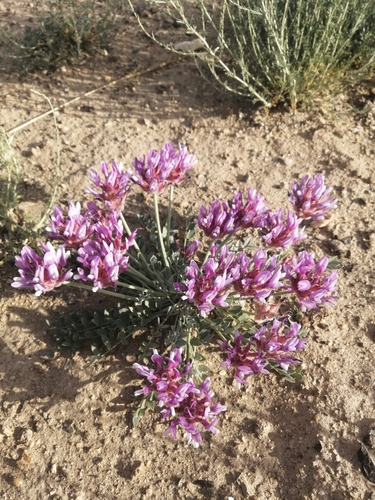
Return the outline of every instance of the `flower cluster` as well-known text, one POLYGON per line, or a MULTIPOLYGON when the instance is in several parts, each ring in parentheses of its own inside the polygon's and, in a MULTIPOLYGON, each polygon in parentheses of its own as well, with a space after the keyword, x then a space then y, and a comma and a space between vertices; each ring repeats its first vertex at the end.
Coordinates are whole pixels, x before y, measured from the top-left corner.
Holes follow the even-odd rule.
POLYGON ((94 169, 89 169, 89 175, 90 181, 94 183, 100 190, 96 190, 90 187, 86 190, 97 199, 103 202, 108 209, 120 212, 124 209, 125 199, 131 188, 129 184, 131 177, 131 172, 123 172, 123 164, 112 161, 112 168, 110 171, 107 163, 101 161, 101 171, 104 176, 104 182, 102 182, 99 173, 94 169))
POLYGON ((93 203, 91 201, 85 214, 81 214, 81 205, 78 201, 75 205, 72 201, 69 201, 69 207, 67 215, 65 217, 63 210, 58 206, 54 207, 53 211, 50 217, 50 226, 47 227, 45 233, 48 239, 60 242, 66 247, 72 249, 78 249, 86 240, 90 239, 94 231, 93 217, 95 217, 98 212, 98 207, 93 203))
POLYGON ((245 252, 241 252, 237 258, 236 263, 239 274, 238 279, 234 281, 233 286, 235 291, 239 293, 241 297, 253 297, 262 302, 270 295, 272 291, 283 286, 280 280, 286 275, 282 271, 282 265, 277 263, 277 257, 274 256, 269 259, 266 251, 262 249, 258 249, 251 261, 245 252))
POLYGON ((266 369, 272 359, 284 370, 288 370, 289 366, 298 364, 302 361, 289 354, 304 349, 306 344, 307 338, 299 338, 300 332, 300 325, 292 321, 289 327, 275 319, 270 327, 264 326, 249 337, 251 338, 246 341, 244 335, 240 335, 238 331, 235 331, 234 344, 231 348, 229 341, 219 341, 221 347, 228 357, 221 365, 226 367, 228 370, 235 369, 235 379, 237 388, 241 388, 241 384, 249 383, 245 380, 246 376, 258 373, 268 374, 270 372, 266 369))
POLYGON ((325 186, 324 178, 323 174, 319 173, 315 177, 306 175, 301 179, 300 183, 294 181, 291 187, 291 191, 288 197, 298 217, 305 219, 311 218, 313 219, 320 220, 326 218, 328 212, 336 208, 336 200, 330 196, 333 188, 325 186))
POLYGON ((217 246, 211 247, 211 256, 204 265, 200 269, 196 262, 192 260, 186 271, 186 278, 184 283, 174 283, 175 288, 179 291, 185 292, 182 298, 195 303, 202 317, 206 317, 209 312, 213 310, 215 306, 225 307, 228 305, 225 301, 229 293, 228 287, 234 282, 236 270, 232 264, 236 254, 229 252, 228 247, 224 245, 221 249, 219 254, 216 253, 217 246))
POLYGON ((301 219, 297 218, 295 214, 291 211, 288 211, 285 220, 283 208, 281 208, 275 213, 268 213, 263 228, 263 232, 264 234, 263 239, 267 246, 277 248, 285 249, 301 241, 306 237, 304 233, 304 228, 300 228, 301 219))
POLYGON ((139 159, 135 158, 133 164, 136 174, 132 176, 132 181, 140 186, 144 191, 152 193, 161 193, 168 184, 179 184, 185 179, 186 172, 196 164, 196 160, 194 155, 188 154, 186 147, 179 145, 179 151, 175 152, 174 147, 172 143, 166 143, 160 152, 151 149, 148 154, 139 159))
POLYGON ((289 284, 286 289, 294 292, 299 302, 303 312, 309 309, 313 309, 323 303, 332 304, 338 297, 331 294, 335 291, 338 278, 338 271, 336 269, 325 275, 324 274, 330 261, 324 256, 315 263, 314 255, 304 251, 299 253, 297 258, 294 256, 285 262, 284 267, 289 284))
MULTIPOLYGON (((45 232, 46 239, 62 244, 58 251, 52 256, 52 244, 41 245, 42 257, 26 246, 20 257, 16 257, 16 264, 19 269, 20 277, 15 278, 12 286, 19 288, 34 288, 38 294, 51 290, 73 277, 74 279, 93 283, 93 291, 116 285, 120 274, 128 268, 129 257, 126 253, 135 242, 136 231, 125 237, 121 220, 126 197, 131 188, 131 182, 138 184, 147 192, 160 193, 168 183, 178 184, 182 182, 187 172, 196 162, 194 155, 188 154, 186 147, 180 145, 177 153, 171 143, 166 143, 160 152, 150 150, 147 161, 134 159, 135 176, 130 171, 124 172, 122 163, 112 161, 111 170, 105 161, 100 164, 101 175, 92 168, 89 172, 89 178, 97 188, 88 187, 87 191, 104 204, 106 210, 101 209, 92 201, 88 203, 86 211, 82 212, 81 204, 70 201, 68 211, 66 215, 61 207, 56 206, 50 217, 50 223, 45 232), (77 269, 65 271, 66 261, 70 254, 64 250, 69 249, 76 253, 77 269)), ((193 256, 198 246, 198 242, 192 242, 186 249, 186 257, 193 256)))
POLYGON ((251 188, 248 188, 248 200, 244 205, 241 191, 234 194, 233 200, 226 202, 221 202, 219 199, 215 200, 208 210, 204 205, 201 206, 197 220, 197 224, 207 237, 214 239, 219 239, 232 234, 240 229, 259 228, 264 225, 264 219, 269 210, 266 206, 264 197, 251 188))
POLYGON ((12 286, 16 288, 34 289, 36 291, 35 295, 38 296, 59 286, 73 277, 73 271, 67 268, 67 262, 71 252, 65 250, 64 246, 59 246, 56 250, 49 241, 45 244, 39 243, 43 252, 43 257, 39 256, 30 246, 24 246, 21 252, 21 256, 15 256, 15 263, 19 270, 20 277, 15 277, 12 286))
POLYGON ((197 388, 191 378, 187 378, 191 368, 191 363, 187 363, 184 369, 179 368, 182 362, 182 349, 175 348, 170 351, 170 356, 160 356, 155 348, 151 360, 157 367, 151 369, 146 366, 137 363, 133 365, 138 374, 145 377, 149 383, 134 393, 138 396, 143 395, 147 397, 153 392, 158 401, 158 406, 163 408, 161 412, 163 422, 169 419, 170 425, 163 435, 171 434, 177 440, 177 427, 181 426, 186 432, 185 439, 197 448, 202 439, 198 424, 202 425, 204 429, 216 434, 219 432, 215 426, 218 420, 217 415, 227 409, 222 404, 212 402, 213 392, 210 388, 210 381, 208 377, 197 388))

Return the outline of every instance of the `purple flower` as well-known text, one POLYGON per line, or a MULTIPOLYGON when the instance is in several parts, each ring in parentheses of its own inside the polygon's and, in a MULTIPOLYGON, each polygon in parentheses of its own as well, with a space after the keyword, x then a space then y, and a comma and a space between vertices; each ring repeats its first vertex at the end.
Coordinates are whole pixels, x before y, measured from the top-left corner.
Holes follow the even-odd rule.
POLYGON ((131 172, 123 172, 123 164, 112 161, 112 169, 109 171, 107 163, 103 162, 100 163, 101 171, 104 176, 104 182, 102 182, 99 174, 94 169, 90 169, 89 174, 90 179, 99 189, 98 191, 91 188, 87 188, 87 192, 93 194, 95 198, 103 201, 106 207, 110 209, 119 212, 123 210, 126 196, 132 187, 128 184, 131 178, 131 172))
POLYGON ((237 270, 231 268, 234 258, 234 254, 228 251, 227 247, 223 246, 218 257, 216 254, 217 247, 216 246, 211 249, 211 256, 200 270, 195 261, 192 261, 186 270, 186 278, 185 283, 174 283, 176 289, 185 293, 182 298, 194 302, 197 306, 202 317, 206 317, 209 312, 213 310, 215 306, 225 307, 228 305, 225 301, 229 293, 228 288, 235 276, 232 272, 237 270))
POLYGON ((238 191, 237 196, 238 203, 241 207, 237 213, 237 218, 242 229, 253 228, 259 228, 263 227, 265 223, 265 219, 269 211, 265 203, 265 198, 261 194, 256 192, 256 190, 250 187, 247 192, 248 196, 248 200, 243 206, 242 199, 242 193, 238 191))
POLYGON ((231 234, 241 229, 254 228, 263 227, 265 218, 269 210, 265 205, 265 198, 250 187, 248 190, 248 200, 244 206, 242 196, 240 191, 234 194, 233 199, 223 203, 219 199, 215 200, 207 210, 205 206, 201 205, 198 217, 196 222, 199 228, 204 231, 205 235, 213 239, 219 239, 231 234))
POLYGON ((258 373, 268 374, 269 373, 266 369, 268 362, 256 351, 253 343, 251 342, 244 343, 244 336, 235 331, 234 345, 232 348, 228 341, 219 341, 220 346, 228 355, 227 359, 221 363, 221 366, 225 366, 228 370, 235 368, 235 379, 237 388, 241 388, 241 384, 249 384, 245 379, 246 376, 258 373))
POLYGON ((24 246, 21 252, 21 256, 15 256, 15 263, 19 270, 20 277, 15 277, 11 287, 18 288, 34 289, 37 292, 34 294, 38 296, 59 286, 70 279, 73 275, 72 270, 66 268, 70 252, 65 250, 64 246, 59 246, 57 251, 49 241, 47 244, 39 243, 44 253, 42 257, 37 254, 30 246, 24 246))
POLYGON ((186 176, 186 172, 192 168, 197 163, 195 155, 191 154, 188 154, 186 146, 178 145, 180 151, 176 152, 174 151, 174 147, 172 143, 166 143, 163 148, 165 152, 165 161, 169 161, 173 163, 173 166, 167 179, 168 183, 175 184, 180 184, 185 180, 186 176))
POLYGON ((179 151, 175 152, 174 148, 172 143, 166 143, 161 151, 157 152, 152 149, 148 152, 147 160, 145 154, 141 159, 135 158, 133 162, 133 167, 135 168, 136 174, 132 176, 132 181, 140 186, 144 191, 152 193, 161 193, 169 183, 178 184, 184 180, 186 172, 196 164, 195 156, 187 153, 186 147, 179 145, 179 151))
POLYGON ((301 310, 312 309, 323 303, 331 303, 339 297, 331 295, 336 289, 336 285, 338 278, 338 271, 334 270, 324 276, 326 270, 329 262, 328 258, 324 256, 316 263, 313 254, 303 251, 298 254, 298 258, 294 257, 285 263, 284 268, 286 272, 286 277, 290 284, 286 289, 295 293, 300 303, 301 310))
POLYGON ((220 346, 226 353, 228 358, 220 364, 228 369, 235 369, 235 375, 236 387, 240 388, 242 384, 248 384, 244 377, 258 373, 268 374, 267 366, 271 360, 275 361, 283 370, 287 371, 290 365, 298 364, 302 361, 289 354, 293 352, 299 351, 305 348, 307 338, 299 338, 300 326, 298 323, 291 322, 289 329, 282 323, 275 319, 272 326, 268 328, 264 327, 251 335, 249 340, 245 341, 244 335, 240 335, 238 331, 235 331, 234 344, 232 348, 228 341, 219 341, 220 346))
POLYGON ((192 383, 186 392, 185 396, 172 413, 172 407, 161 411, 163 416, 162 421, 165 421, 169 416, 174 418, 165 432, 164 436, 170 434, 177 440, 177 427, 180 426, 185 430, 185 439, 192 444, 194 448, 198 447, 202 440, 201 432, 197 426, 198 424, 214 434, 218 434, 219 430, 215 427, 218 421, 217 415, 226 410, 226 406, 224 406, 219 403, 213 403, 212 400, 214 393, 210 388, 210 379, 206 378, 198 388, 192 383))
POLYGON ((266 251, 262 249, 258 249, 251 261, 244 251, 240 253, 234 265, 237 271, 236 278, 233 283, 234 289, 243 297, 253 297, 262 302, 271 294, 272 290, 280 288, 284 285, 279 281, 286 275, 282 271, 282 265, 277 264, 277 257, 274 256, 269 259, 266 251))
POLYGON ((276 213, 270 213, 267 215, 263 229, 264 234, 263 238, 267 246, 285 249, 302 240, 306 237, 304 233, 304 228, 300 228, 300 224, 302 220, 298 218, 293 212, 289 210, 285 221, 283 209, 280 208, 276 213))
POLYGON ((62 242, 67 248, 77 249, 86 241, 90 239, 94 231, 95 218, 99 215, 99 210, 93 202, 88 203, 88 210, 83 214, 81 214, 81 206, 79 202, 74 205, 72 201, 69 201, 68 215, 65 217, 62 209, 58 205, 53 209, 53 213, 50 217, 50 226, 47 227, 45 233, 47 238, 62 242))
POLYGON ((186 392, 190 390, 191 382, 183 382, 191 368, 191 364, 187 363, 184 369, 177 369, 182 361, 182 350, 177 348, 171 349, 170 356, 160 356, 155 348, 151 360, 156 366, 155 370, 148 367, 134 362, 133 366, 138 374, 146 378, 149 383, 148 385, 143 385, 142 389, 135 392, 136 396, 142 395, 146 396, 155 391, 160 407, 176 407, 186 396, 186 392))
POLYGON ((125 255, 129 249, 134 243, 136 232, 135 230, 128 239, 124 237, 123 232, 122 222, 117 219, 117 213, 113 209, 110 213, 107 219, 97 223, 91 240, 84 242, 82 246, 78 249, 78 256, 77 261, 82 264, 82 267, 78 267, 74 279, 79 279, 93 282, 93 291, 111 286, 115 286, 120 274, 128 268, 129 257, 125 255))
POLYGON ((78 256, 77 261, 83 265, 77 268, 77 274, 74 275, 74 279, 93 282, 93 291, 106 288, 109 286, 115 286, 121 273, 127 269, 129 257, 124 255, 121 251, 115 249, 113 244, 100 243, 95 241, 88 241, 78 251, 78 256))
POLYGON ((237 231, 240 227, 239 223, 236 217, 238 207, 225 202, 221 202, 218 198, 212 204, 208 210, 202 205, 201 205, 198 217, 196 221, 198 226, 204 233, 208 237, 214 239, 219 239, 224 237, 237 231))
POLYGON ((291 191, 288 196, 289 200, 293 206, 297 216, 303 219, 307 219, 310 218, 320 220, 326 218, 328 212, 336 208, 336 200, 332 197, 329 196, 333 188, 325 186, 323 174, 319 173, 315 177, 306 175, 301 180, 298 184, 295 180, 291 187, 291 191))
POLYGON ((182 253, 184 254, 185 258, 189 260, 193 258, 198 249, 200 245, 200 242, 197 238, 186 245, 185 249, 183 249, 182 253))
POLYGON ((159 401, 158 406, 164 408, 161 412, 163 422, 169 419, 170 425, 163 435, 171 434, 177 440, 177 427, 181 426, 186 430, 185 438, 197 448, 202 439, 197 423, 201 424, 204 428, 216 434, 220 432, 215 428, 218 413, 226 410, 226 406, 211 401, 214 394, 210 389, 210 381, 207 377, 198 389, 191 379, 186 380, 192 366, 188 362, 183 370, 179 366, 182 361, 182 349, 175 348, 170 351, 170 356, 161 357, 155 349, 151 360, 157 367, 152 368, 136 363, 133 365, 138 374, 146 378, 149 383, 134 393, 138 396, 147 396, 153 392, 159 401))

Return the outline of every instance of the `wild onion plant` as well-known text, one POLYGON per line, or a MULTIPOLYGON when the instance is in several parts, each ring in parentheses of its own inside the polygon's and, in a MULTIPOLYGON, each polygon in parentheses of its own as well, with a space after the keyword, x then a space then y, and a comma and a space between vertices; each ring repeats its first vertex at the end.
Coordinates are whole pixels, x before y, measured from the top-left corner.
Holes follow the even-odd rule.
MULTIPOLYGON (((222 366, 233 373, 237 388, 247 384, 249 376, 274 370, 291 381, 301 378, 299 352, 305 348, 307 338, 298 321, 302 312, 334 303, 338 272, 325 256, 317 259, 310 252, 293 250, 306 236, 308 221, 324 219, 337 204, 331 196, 332 188, 325 186, 323 175, 307 176, 292 184, 289 199, 293 210, 271 212, 263 196, 250 187, 245 194, 239 191, 228 201, 215 200, 209 207, 201 206, 198 215, 186 217, 186 230, 176 227, 173 206, 173 188, 185 180, 196 159, 184 146, 167 143, 159 152, 152 150, 133 162, 133 171, 124 171, 122 163, 101 164, 101 172, 90 169, 90 180, 94 186, 87 189, 94 198, 84 210, 79 203, 70 202, 68 212, 55 206, 39 250, 26 246, 15 260, 20 275, 14 279, 13 287, 33 289, 38 296, 63 285, 81 288, 117 297, 120 307, 112 314, 82 314, 83 339, 94 340, 100 338, 108 350, 113 347, 110 336, 116 331, 116 343, 125 344, 141 332, 145 332, 140 358, 133 368, 146 380, 135 394, 143 398, 133 420, 136 424, 148 409, 159 407, 162 421, 169 425, 165 433, 177 438, 177 428, 182 427, 187 440, 197 447, 202 439, 201 428, 217 433, 218 415, 227 408, 215 401, 207 373, 211 369, 203 364, 204 358, 198 347, 215 343, 222 349, 222 366), (140 227, 132 231, 127 220, 126 198, 131 189, 137 186, 153 198, 154 216, 139 215, 140 227), (159 213, 158 195, 169 188, 169 202, 165 221, 159 213)), ((72 339, 65 333, 63 345, 74 345, 78 330, 73 328, 72 339)))
MULTIPOLYGON (((199 0, 188 2, 181 0, 149 0, 150 4, 157 5, 177 23, 181 24, 189 35, 198 41, 191 47, 200 47, 180 54, 194 57, 205 76, 207 68, 213 77, 210 81, 231 92, 248 97, 268 108, 280 102, 286 102, 295 109, 300 102, 312 106, 321 106, 322 101, 329 102, 346 87, 371 74, 375 59, 374 47, 375 39, 374 25, 375 15, 375 0, 222 0, 218 2, 199 0)), ((167 49, 176 51, 173 46, 153 33, 148 33, 154 40, 167 49)))

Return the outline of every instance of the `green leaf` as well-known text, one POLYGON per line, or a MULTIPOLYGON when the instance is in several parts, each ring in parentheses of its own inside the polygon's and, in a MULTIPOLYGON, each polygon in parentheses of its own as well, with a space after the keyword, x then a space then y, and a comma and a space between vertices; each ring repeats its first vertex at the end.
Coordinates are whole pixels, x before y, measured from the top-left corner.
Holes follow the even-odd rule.
POLYGON ((327 266, 327 270, 341 269, 342 268, 342 264, 341 263, 337 258, 338 257, 333 257, 329 262, 327 266))
POLYGON ((202 340, 200 338, 196 337, 195 337, 191 339, 190 344, 193 346, 199 346, 203 344, 202 340))
POLYGON ((199 365, 198 367, 199 371, 204 373, 207 372, 211 371, 211 368, 205 365, 199 365))

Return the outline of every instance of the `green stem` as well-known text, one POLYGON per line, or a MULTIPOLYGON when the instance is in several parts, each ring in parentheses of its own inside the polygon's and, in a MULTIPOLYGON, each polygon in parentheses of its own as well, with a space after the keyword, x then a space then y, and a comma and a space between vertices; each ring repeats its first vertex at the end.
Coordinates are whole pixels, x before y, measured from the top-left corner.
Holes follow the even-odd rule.
POLYGON ((187 344, 186 353, 186 363, 188 363, 189 362, 190 352, 191 333, 191 328, 188 328, 187 344))
POLYGON ((125 273, 126 272, 138 278, 138 279, 142 284, 145 283, 146 283, 153 288, 155 287, 154 283, 149 279, 141 273, 135 269, 131 266, 130 266, 126 269, 125 273))
POLYGON ((229 339, 226 339, 224 335, 221 332, 214 324, 214 323, 211 322, 211 323, 210 327, 214 330, 221 340, 226 341, 229 339))
POLYGON ((154 203, 155 219, 157 226, 158 236, 160 248, 162 255, 163 261, 165 266, 168 270, 168 271, 170 275, 170 267, 168 259, 166 253, 164 245, 162 232, 160 222, 158 204, 158 195, 156 192, 154 195, 154 203))
POLYGON ((169 252, 170 248, 170 237, 171 221, 172 209, 173 195, 174 187, 172 183, 170 186, 169 196, 169 200, 167 218, 167 249, 169 252))
MULTIPOLYGON (((146 293, 150 293, 154 294, 155 292, 155 290, 149 288, 143 287, 138 286, 122 282, 118 281, 117 280, 116 284, 121 287, 129 288, 129 289, 141 291, 146 293)), ((156 292, 159 293, 163 293, 161 294, 166 295, 164 292, 160 291, 156 292)))
MULTIPOLYGON (((139 247, 135 239, 134 240, 134 246, 136 250, 138 255, 147 268, 148 270, 149 268, 149 266, 147 261, 139 247)), ((129 237, 130 237, 132 233, 131 230, 128 225, 125 218, 122 213, 120 213, 120 217, 126 231, 129 237)))
MULTIPOLYGON (((119 299, 120 298, 126 299, 129 300, 134 300, 134 297, 121 294, 117 292, 104 289, 98 289, 97 291, 102 294, 115 297, 119 299)), ((80 283, 68 282, 64 282, 63 284, 74 288, 78 288, 86 290, 92 291, 92 286, 87 285, 80 283)))

